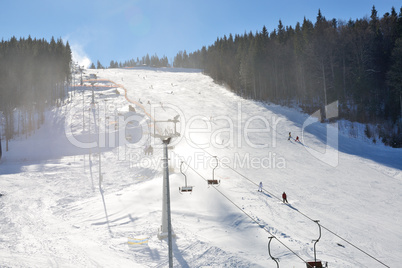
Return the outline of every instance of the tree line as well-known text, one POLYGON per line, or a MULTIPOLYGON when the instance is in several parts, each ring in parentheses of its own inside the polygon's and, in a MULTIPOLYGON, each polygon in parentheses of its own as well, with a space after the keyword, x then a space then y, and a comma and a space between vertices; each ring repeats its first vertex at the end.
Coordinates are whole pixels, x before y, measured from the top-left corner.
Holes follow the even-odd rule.
MULTIPOLYGON (((120 62, 112 60, 111 61, 108 68, 126 68, 144 66, 161 68, 162 67, 169 67, 169 63, 167 58, 168 57, 164 56, 160 59, 156 54, 150 57, 148 53, 147 55, 142 57, 141 60, 137 57, 136 61, 134 59, 123 61, 125 62, 120 62)), ((105 67, 101 64, 99 60, 98 59, 96 67, 94 63, 91 64, 90 69, 104 69, 105 67)))
POLYGON ((264 26, 260 32, 225 36, 216 40, 214 44, 191 53, 179 52, 174 60, 174 67, 201 68, 217 82, 227 84, 231 90, 242 97, 284 105, 301 107, 305 112, 312 113, 318 109, 322 110, 322 118, 325 119, 325 106, 335 100, 339 100, 339 117, 353 121, 387 125, 382 134, 384 143, 397 147, 402 147, 402 7, 398 15, 394 7, 379 19, 376 9, 373 5, 370 17, 346 21, 328 20, 319 11, 314 23, 305 18, 294 27, 284 26, 280 20, 277 28, 270 33, 264 26))
POLYGON ((29 36, 28 38, 22 38, 18 39, 14 37, 7 41, 2 40, 0 44, 0 124, 2 127, 0 134, 4 135, 8 147, 8 142, 16 133, 28 135, 42 124, 45 119, 44 115, 45 109, 54 105, 60 105, 66 96, 66 86, 70 82, 71 76, 70 64, 72 60, 70 47, 68 43, 64 44, 61 38, 56 40, 52 37, 49 43, 46 39, 33 39, 29 36))

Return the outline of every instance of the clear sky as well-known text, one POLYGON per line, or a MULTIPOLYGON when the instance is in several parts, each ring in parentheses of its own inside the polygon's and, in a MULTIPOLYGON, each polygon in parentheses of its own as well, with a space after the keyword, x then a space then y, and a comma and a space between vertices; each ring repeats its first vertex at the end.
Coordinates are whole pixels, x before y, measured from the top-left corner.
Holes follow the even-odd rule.
POLYGON ((314 23, 319 9, 327 19, 349 20, 370 16, 373 4, 381 17, 394 6, 398 14, 402 5, 401 0, 339 0, 333 1, 319 0, 217 0, 64 0, 0 0, 0 32, 2 39, 9 40, 12 36, 21 37, 44 38, 48 40, 53 36, 70 42, 75 59, 82 64, 90 61, 96 63, 98 59, 107 68, 111 60, 122 61, 144 56, 148 53, 150 56, 156 54, 160 57, 166 55, 170 62, 178 52, 185 50, 189 53, 210 45, 219 37, 226 35, 260 31, 265 24, 270 33, 276 28, 280 19, 285 26, 295 26, 297 22, 302 22, 305 17, 314 23))

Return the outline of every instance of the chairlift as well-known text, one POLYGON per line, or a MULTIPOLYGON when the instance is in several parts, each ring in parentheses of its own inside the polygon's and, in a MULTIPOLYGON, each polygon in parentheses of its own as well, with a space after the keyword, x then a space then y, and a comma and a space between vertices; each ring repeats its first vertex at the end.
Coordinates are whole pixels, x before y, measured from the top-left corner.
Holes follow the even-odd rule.
POLYGON ((182 160, 180 167, 180 171, 183 175, 185 179, 185 186, 179 187, 179 192, 181 193, 185 192, 189 192, 192 193, 193 186, 188 186, 187 183, 187 178, 185 174, 183 173, 182 168, 183 162, 182 160))
POLYGON ((218 167, 218 161, 216 156, 213 157, 216 159, 216 165, 213 169, 212 174, 212 179, 208 179, 207 181, 208 185, 218 185, 220 184, 220 180, 215 179, 214 176, 215 169, 218 167))
POLYGON ((268 247, 268 251, 269 255, 274 262, 275 260, 275 262, 277 266, 277 268, 279 268, 279 259, 272 256, 271 253, 270 248, 270 244, 273 238, 274 238, 272 235, 271 237, 267 237, 269 238, 268 247))
POLYGON ((311 241, 316 243, 314 243, 314 261, 309 261, 305 264, 307 264, 307 268, 321 268, 328 267, 328 263, 326 262, 324 262, 324 267, 322 261, 318 260, 317 261, 316 254, 316 245, 320 239, 321 237, 321 227, 319 223, 319 220, 313 220, 318 224, 319 228, 319 235, 318 239, 311 241))

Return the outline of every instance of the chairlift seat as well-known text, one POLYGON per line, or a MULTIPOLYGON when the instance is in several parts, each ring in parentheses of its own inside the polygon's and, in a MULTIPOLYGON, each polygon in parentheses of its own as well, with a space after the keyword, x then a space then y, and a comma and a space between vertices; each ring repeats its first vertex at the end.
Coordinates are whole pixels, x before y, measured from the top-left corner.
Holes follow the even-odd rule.
POLYGON ((307 268, 323 268, 322 262, 317 260, 318 261, 308 261, 307 264, 307 268))
POLYGON ((215 185, 219 184, 219 181, 215 179, 210 179, 212 180, 208 180, 208 185, 215 185))
POLYGON ((192 190, 193 186, 184 186, 178 189, 182 192, 192 192, 192 190))
POLYGON ((187 186, 187 178, 185 174, 184 174, 182 170, 183 160, 180 165, 180 171, 183 175, 185 179, 185 186, 184 186, 180 188, 179 186, 179 191, 182 192, 190 192, 191 194, 193 186, 187 186))

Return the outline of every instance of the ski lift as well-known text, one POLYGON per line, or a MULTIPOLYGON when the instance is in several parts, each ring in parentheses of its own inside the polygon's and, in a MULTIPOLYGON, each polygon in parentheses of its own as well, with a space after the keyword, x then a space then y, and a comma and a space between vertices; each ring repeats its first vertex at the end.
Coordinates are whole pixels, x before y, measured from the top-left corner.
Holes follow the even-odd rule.
POLYGON ((273 237, 267 237, 269 238, 268 247, 268 251, 269 255, 274 262, 275 260, 275 262, 277 266, 277 268, 279 268, 279 260, 278 258, 274 258, 271 254, 270 249, 270 245, 272 238, 275 238, 273 237))
POLYGON ((220 180, 215 179, 214 176, 214 172, 215 170, 218 166, 218 161, 216 156, 212 156, 216 159, 216 165, 213 169, 212 174, 212 179, 208 179, 207 181, 209 186, 210 185, 218 185, 220 184, 220 180))
POLYGON ((193 186, 188 186, 187 183, 187 178, 185 174, 183 173, 182 168, 183 162, 182 160, 180 167, 180 171, 183 175, 185 179, 185 186, 179 187, 179 192, 181 193, 185 192, 189 192, 192 193, 192 190, 193 186))
POLYGON ((313 220, 318 224, 319 228, 319 235, 318 239, 311 241, 316 243, 314 243, 314 261, 310 261, 306 262, 307 266, 307 268, 319 268, 328 267, 328 263, 327 262, 323 263, 326 265, 324 267, 322 261, 316 259, 316 245, 320 239, 321 237, 321 227, 319 223, 319 220, 313 220))

